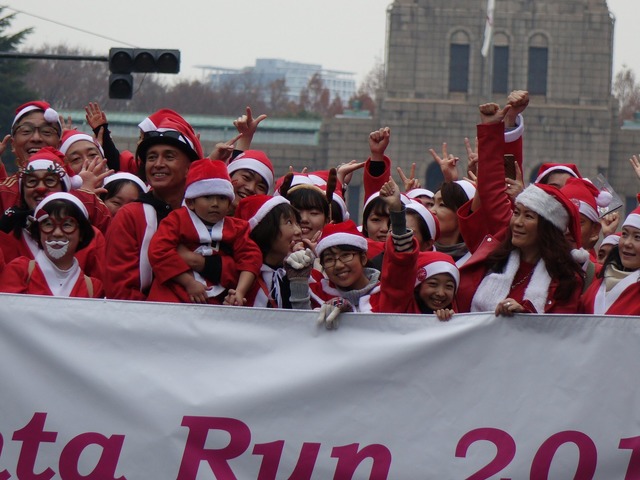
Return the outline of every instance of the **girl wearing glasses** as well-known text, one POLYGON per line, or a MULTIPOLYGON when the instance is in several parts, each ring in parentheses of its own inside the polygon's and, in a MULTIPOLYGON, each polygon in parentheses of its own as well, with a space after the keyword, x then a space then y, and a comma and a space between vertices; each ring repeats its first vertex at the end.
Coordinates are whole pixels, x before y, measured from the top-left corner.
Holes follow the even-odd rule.
POLYGON ((66 192, 60 192, 47 196, 36 208, 29 227, 30 234, 37 242, 39 249, 35 254, 33 259, 24 256, 16 258, 7 264, 0 280, 0 291, 7 293, 16 293, 71 297, 100 298, 104 297, 104 291, 100 280, 85 275, 74 255, 89 245, 94 236, 94 230, 88 219, 88 213, 81 201, 66 192))

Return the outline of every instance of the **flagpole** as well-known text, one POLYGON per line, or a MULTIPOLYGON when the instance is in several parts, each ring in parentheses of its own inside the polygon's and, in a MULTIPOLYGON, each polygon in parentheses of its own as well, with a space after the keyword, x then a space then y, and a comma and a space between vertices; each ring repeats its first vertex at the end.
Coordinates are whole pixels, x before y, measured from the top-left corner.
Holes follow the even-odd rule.
POLYGON ((487 8, 483 43, 481 53, 483 58, 482 67, 482 76, 483 92, 484 98, 489 98, 492 92, 492 83, 493 37, 494 14, 495 4, 495 0, 488 0, 487 4, 487 8))

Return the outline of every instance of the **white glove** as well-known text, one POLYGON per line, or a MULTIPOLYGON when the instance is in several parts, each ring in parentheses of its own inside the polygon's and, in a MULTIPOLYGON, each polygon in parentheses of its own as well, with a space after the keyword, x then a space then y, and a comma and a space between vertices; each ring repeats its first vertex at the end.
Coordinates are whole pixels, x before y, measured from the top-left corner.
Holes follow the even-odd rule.
POLYGON ((348 300, 338 297, 336 297, 324 303, 320 306, 318 318, 318 324, 323 324, 328 330, 337 329, 339 325, 339 314, 343 312, 351 312, 354 310, 352 305, 348 300))
POLYGON ((286 264, 293 268, 295 270, 301 270, 309 267, 314 264, 315 256, 309 247, 304 250, 300 250, 289 254, 285 260, 286 264))

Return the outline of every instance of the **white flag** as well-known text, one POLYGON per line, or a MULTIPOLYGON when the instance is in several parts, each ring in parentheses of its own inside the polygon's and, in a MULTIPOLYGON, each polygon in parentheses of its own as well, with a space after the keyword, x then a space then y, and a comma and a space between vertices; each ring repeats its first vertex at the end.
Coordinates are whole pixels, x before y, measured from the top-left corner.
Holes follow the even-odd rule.
POLYGON ((481 53, 483 57, 487 57, 491 43, 493 31, 494 15, 495 0, 488 0, 487 8, 487 12, 483 43, 481 53))

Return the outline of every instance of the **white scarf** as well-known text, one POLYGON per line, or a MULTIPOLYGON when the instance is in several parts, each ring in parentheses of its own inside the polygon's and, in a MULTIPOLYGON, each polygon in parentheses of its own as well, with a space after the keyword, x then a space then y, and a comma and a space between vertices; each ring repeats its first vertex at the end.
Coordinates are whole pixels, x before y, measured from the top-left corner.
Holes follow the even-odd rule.
POLYGON ((54 296, 63 297, 69 297, 74 287, 77 282, 81 272, 77 259, 73 258, 73 265, 67 270, 60 270, 47 256, 41 249, 35 256, 35 259, 46 280, 48 286, 54 296))
MULTIPOLYGON (((473 298, 471 306, 471 312, 491 311, 495 311, 497 304, 509 296, 514 279, 520 265, 520 252, 514 249, 510 254, 508 261, 502 273, 491 273, 485 276, 476 291, 473 298)), ((525 290, 523 298, 530 301, 538 312, 543 314, 549 291, 549 286, 551 282, 551 278, 547 271, 543 260, 541 258, 534 268, 533 273, 525 290)))
MULTIPOLYGON (((204 255, 210 255, 215 251, 219 251, 219 243, 222 238, 223 234, 224 218, 212 226, 210 231, 201 219, 191 210, 187 209, 190 217, 198 236, 201 245, 194 251, 204 255)), ((225 288, 219 285, 213 285, 208 288, 206 293, 209 298, 218 296, 225 291, 225 288)), ((206 286, 208 286, 207 282, 197 271, 192 271, 196 280, 206 286)))
MULTIPOLYGON (((639 281, 640 274, 640 270, 632 271, 624 278, 619 281, 608 291, 606 291, 606 279, 603 279, 594 300, 594 314, 600 315, 604 315, 624 291, 628 287, 639 281)), ((607 269, 612 268, 610 265, 607 269)), ((607 273, 605 270, 605 277, 607 273)))
MULTIPOLYGON (((284 268, 279 268, 275 270, 264 263, 261 267, 260 274, 269 293, 273 292, 272 298, 277 304, 278 308, 282 308, 282 295, 280 282, 285 275, 285 271, 284 268)), ((262 288, 259 288, 253 306, 256 307, 267 307, 269 303, 267 295, 262 288)))

